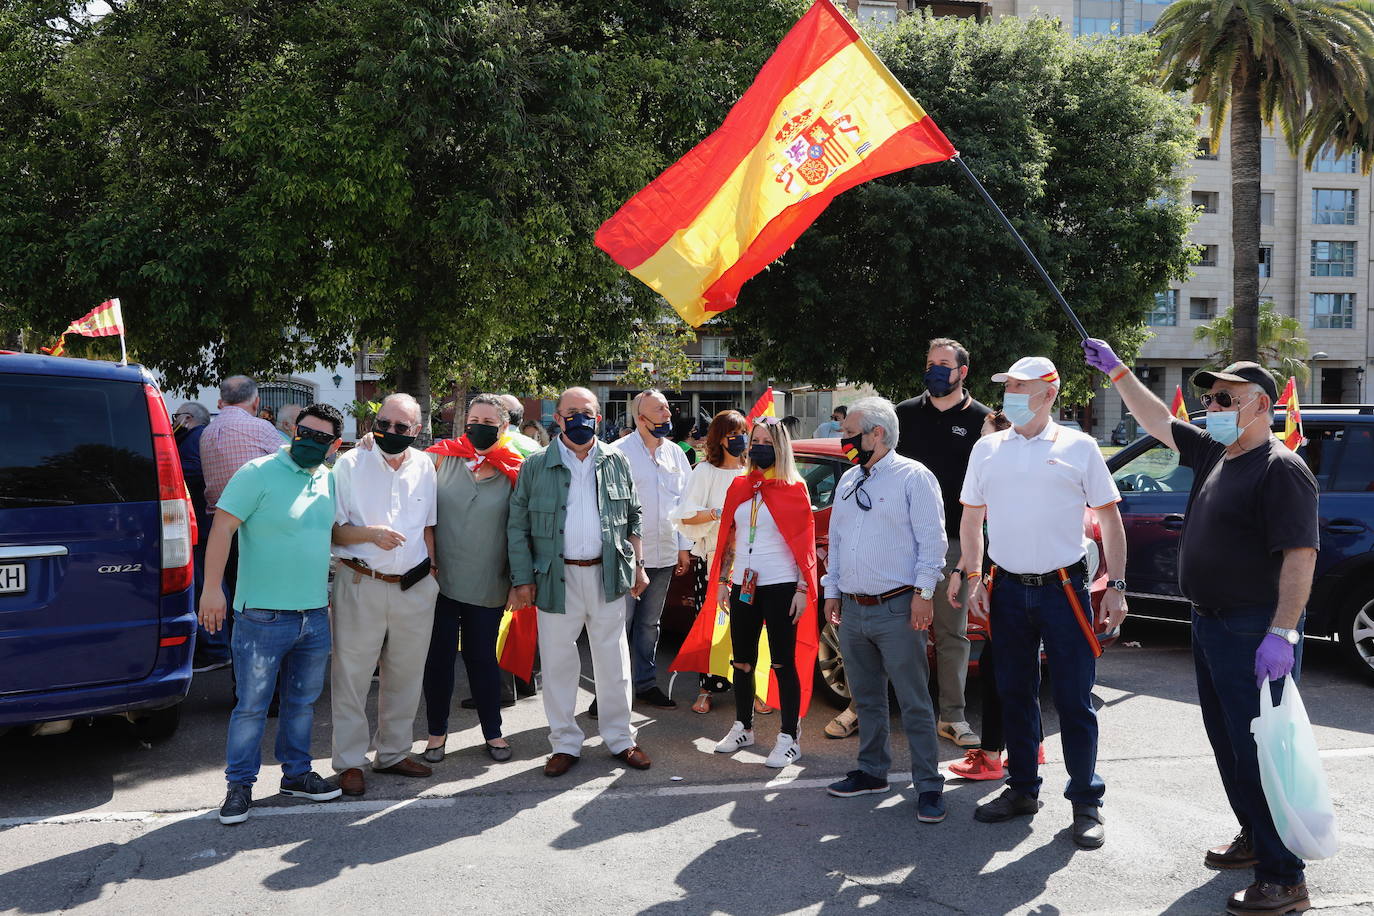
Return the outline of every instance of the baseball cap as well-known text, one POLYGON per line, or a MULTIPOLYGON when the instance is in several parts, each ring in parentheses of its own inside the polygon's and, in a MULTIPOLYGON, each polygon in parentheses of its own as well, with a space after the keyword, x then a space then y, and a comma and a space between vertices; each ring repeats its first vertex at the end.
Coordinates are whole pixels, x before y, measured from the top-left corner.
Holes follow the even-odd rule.
POLYGON ((1035 380, 1043 380, 1055 385, 1059 385, 1059 375, 1056 368, 1050 359, 1043 357, 1025 357, 1018 360, 1005 372, 995 374, 990 378, 994 382, 1003 382, 1014 379, 1026 381, 1035 380))
POLYGON ((1277 388, 1272 374, 1257 363, 1248 361, 1238 361, 1219 371, 1198 371, 1192 378, 1192 384, 1203 389, 1210 388, 1217 380, 1241 383, 1253 383, 1259 385, 1268 396, 1272 404, 1277 401, 1277 388))

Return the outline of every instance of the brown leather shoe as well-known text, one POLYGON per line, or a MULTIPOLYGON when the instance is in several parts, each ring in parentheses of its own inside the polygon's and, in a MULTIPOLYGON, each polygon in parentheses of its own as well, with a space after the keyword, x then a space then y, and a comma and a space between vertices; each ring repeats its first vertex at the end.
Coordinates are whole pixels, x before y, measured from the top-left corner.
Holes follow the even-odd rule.
POLYGON ((1242 829, 1228 845, 1209 848, 1204 857, 1205 866, 1213 869, 1222 870, 1251 868, 1258 862, 1247 830, 1242 829))
POLYGON ((434 774, 432 768, 407 757, 386 768, 374 768, 374 772, 418 778, 430 777, 434 774))
POLYGON ((552 755, 547 759, 544 769, 545 775, 549 777, 559 777, 568 772, 581 759, 577 756, 559 752, 552 755))
POLYGON ((647 755, 637 744, 618 753, 613 756, 632 768, 640 770, 647 770, 651 765, 650 759, 647 755))
POLYGON ((338 785, 345 796, 362 796, 365 791, 365 781, 363 771, 358 768, 349 768, 340 773, 338 779, 338 785))
POLYGON ((1227 913, 1236 916, 1245 916, 1245 914, 1284 914, 1306 911, 1311 905, 1305 883, 1287 886, 1264 882, 1256 882, 1244 890, 1232 894, 1228 902, 1227 913))

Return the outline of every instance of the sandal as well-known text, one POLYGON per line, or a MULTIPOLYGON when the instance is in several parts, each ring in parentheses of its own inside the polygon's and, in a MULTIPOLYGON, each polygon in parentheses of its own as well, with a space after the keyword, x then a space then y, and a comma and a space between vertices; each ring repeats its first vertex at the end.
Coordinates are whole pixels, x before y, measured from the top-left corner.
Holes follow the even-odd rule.
POLYGON ((858 729, 858 716, 852 707, 841 712, 830 721, 824 728, 824 733, 827 738, 842 739, 851 736, 858 729))
POLYGON ((754 711, 756 715, 770 715, 774 713, 774 709, 765 702, 756 696, 754 700, 754 711))
POLYGON ((692 711, 699 714, 706 714, 711 711, 712 705, 711 692, 708 690, 701 690, 691 707, 692 711))

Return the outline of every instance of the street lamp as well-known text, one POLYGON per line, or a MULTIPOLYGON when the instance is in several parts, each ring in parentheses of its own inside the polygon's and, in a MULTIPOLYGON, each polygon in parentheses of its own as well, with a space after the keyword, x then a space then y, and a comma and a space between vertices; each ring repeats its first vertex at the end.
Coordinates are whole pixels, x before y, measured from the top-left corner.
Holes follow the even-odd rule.
POLYGON ((1325 351, 1320 351, 1311 355, 1309 359, 1309 370, 1311 377, 1311 395, 1309 403, 1314 404, 1319 403, 1320 393, 1320 381, 1319 368, 1315 365, 1319 361, 1330 357, 1325 351))
POLYGON ((332 380, 336 388, 336 389, 341 387, 341 383, 343 379, 341 375, 336 373, 332 376, 332 380))

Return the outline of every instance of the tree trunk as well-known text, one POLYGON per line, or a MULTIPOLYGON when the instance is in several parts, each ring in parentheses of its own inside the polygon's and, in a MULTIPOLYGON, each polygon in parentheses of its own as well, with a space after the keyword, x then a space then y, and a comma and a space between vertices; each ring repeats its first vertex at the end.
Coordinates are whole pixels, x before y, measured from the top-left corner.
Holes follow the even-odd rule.
POLYGON ((1261 121, 1259 114, 1259 80, 1252 68, 1248 67, 1234 76, 1231 104, 1230 136, 1232 200, 1233 280, 1233 321, 1231 355, 1233 361, 1258 361, 1258 324, 1259 292, 1258 260, 1260 236, 1260 189, 1261 121))
POLYGON ((433 440, 431 421, 432 398, 429 366, 430 350, 427 332, 418 330, 417 354, 412 363, 412 376, 414 390, 410 392, 420 404, 421 412, 421 430, 418 444, 422 447, 427 447, 433 440))

